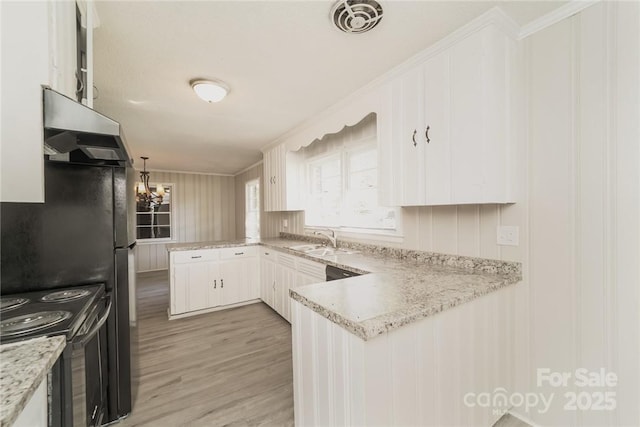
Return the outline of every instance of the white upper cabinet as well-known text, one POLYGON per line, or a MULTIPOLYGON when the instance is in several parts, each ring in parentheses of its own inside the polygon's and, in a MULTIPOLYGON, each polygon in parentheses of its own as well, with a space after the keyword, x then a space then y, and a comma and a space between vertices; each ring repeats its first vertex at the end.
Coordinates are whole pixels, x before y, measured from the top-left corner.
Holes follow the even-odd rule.
POLYGON ((49 79, 51 88, 73 99, 76 99, 77 79, 76 81, 77 59, 77 42, 78 44, 77 32, 76 3, 67 1, 57 1, 50 3, 49 7, 50 11, 49 38, 49 71, 50 75, 49 79))
MULTIPOLYGON (((77 40, 76 1, 0 2, 1 29, 2 95, 2 104, 11 108, 2 108, 1 131, 0 200, 6 202, 44 202, 43 102, 41 86, 48 86, 76 100, 77 40)), ((83 1, 81 9, 87 14, 94 14, 91 1, 83 1)), ((87 52, 91 51, 92 25, 88 25, 85 32, 87 36, 87 52)), ((96 17, 92 16, 84 20, 91 24, 96 17)), ((91 54, 86 65, 90 68, 91 54)))
POLYGON ((265 189, 264 203, 265 211, 294 211, 303 209, 303 197, 301 184, 304 182, 302 166, 297 152, 288 151, 285 145, 281 144, 265 152, 264 153, 264 191, 265 189))
POLYGON ((390 112, 383 116, 381 144, 388 144, 380 152, 390 154, 389 158, 382 158, 381 162, 390 162, 380 169, 386 174, 380 180, 392 180, 394 186, 385 199, 389 204, 402 206, 495 203, 508 203, 516 201, 510 187, 512 168, 510 147, 515 119, 511 103, 511 87, 515 73, 514 41, 494 26, 489 24, 436 54, 390 81, 386 92, 387 100, 391 103, 390 112), (401 177, 394 181, 392 175, 401 177))

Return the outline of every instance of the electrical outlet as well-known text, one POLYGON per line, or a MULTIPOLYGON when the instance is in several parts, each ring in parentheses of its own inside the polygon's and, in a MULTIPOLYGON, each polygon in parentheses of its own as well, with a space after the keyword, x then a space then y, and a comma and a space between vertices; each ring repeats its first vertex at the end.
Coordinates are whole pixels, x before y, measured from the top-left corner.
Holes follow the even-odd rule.
POLYGON ((282 224, 283 224, 283 228, 287 228, 288 226, 288 219, 283 219, 282 224))
POLYGON ((519 227, 515 226, 497 226, 497 244, 500 245, 519 246, 519 227))

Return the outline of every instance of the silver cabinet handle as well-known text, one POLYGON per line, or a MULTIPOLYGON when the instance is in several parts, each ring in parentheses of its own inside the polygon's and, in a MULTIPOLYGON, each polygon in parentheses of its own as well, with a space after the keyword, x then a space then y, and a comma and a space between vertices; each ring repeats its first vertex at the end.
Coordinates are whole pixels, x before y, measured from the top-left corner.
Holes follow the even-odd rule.
POLYGON ((223 280, 222 278, 221 280, 221 287, 222 289, 224 285, 223 280))
POLYGON ((430 140, 429 136, 428 133, 429 135, 430 126, 427 126, 426 129, 425 133, 426 143, 429 144, 430 140))
POLYGON ((416 138, 417 131, 415 128, 412 136, 412 139, 414 147, 418 146, 417 145, 417 143, 415 138, 416 138))
POLYGON ((235 256, 242 255, 244 254, 244 252, 238 252, 234 254, 237 255, 235 256))
POLYGON ((217 280, 214 280, 214 289, 218 288, 217 287, 217 280))
POLYGON ((202 256, 191 256, 192 259, 195 259, 202 258, 202 256))

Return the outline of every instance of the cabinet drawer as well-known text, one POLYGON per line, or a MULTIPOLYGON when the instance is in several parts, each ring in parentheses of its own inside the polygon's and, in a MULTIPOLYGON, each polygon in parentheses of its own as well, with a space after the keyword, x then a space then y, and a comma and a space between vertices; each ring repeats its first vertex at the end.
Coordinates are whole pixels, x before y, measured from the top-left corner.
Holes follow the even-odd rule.
POLYGON ((274 250, 270 248, 267 248, 261 247, 259 252, 261 257, 261 258, 276 262, 277 258, 277 251, 274 250))
POLYGON ((219 249, 220 253, 220 259, 233 259, 249 257, 257 256, 257 246, 242 246, 244 247, 239 247, 225 248, 219 249))
POLYGON ((283 266, 293 269, 297 268, 296 267, 296 257, 291 255, 280 253, 278 255, 278 263, 283 266))
POLYGON ((201 250, 179 251, 173 252, 173 263, 187 263, 207 261, 214 261, 218 260, 219 255, 217 249, 205 249, 201 250))
POLYGON ((309 275, 315 277, 325 279, 326 275, 326 265, 316 262, 300 258, 297 258, 297 271, 301 273, 309 275))

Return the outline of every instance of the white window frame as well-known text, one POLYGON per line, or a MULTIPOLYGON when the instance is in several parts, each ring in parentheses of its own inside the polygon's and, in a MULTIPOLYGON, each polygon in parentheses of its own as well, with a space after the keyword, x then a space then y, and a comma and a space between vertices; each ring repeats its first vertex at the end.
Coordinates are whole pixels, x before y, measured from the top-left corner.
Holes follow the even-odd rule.
POLYGON ((260 238, 262 231, 260 226, 261 218, 261 205, 262 201, 260 195, 260 178, 255 178, 245 182, 245 221, 244 223, 245 235, 248 239, 247 232, 247 215, 249 203, 249 192, 247 191, 250 185, 255 185, 257 189, 256 195, 257 201, 257 222, 258 234, 257 238, 260 238))
MULTIPOLYGON (((305 232, 310 232, 329 229, 336 230, 343 237, 351 238, 362 240, 381 241, 399 243, 403 243, 402 224, 402 211, 400 207, 388 207, 396 211, 396 229, 359 228, 347 226, 333 226, 308 224, 306 212, 304 228, 305 232)), ((335 152, 329 152, 308 158, 305 162, 305 176, 307 188, 310 184, 310 170, 309 166, 313 163, 339 155, 341 164, 341 190, 343 199, 346 193, 348 185, 348 153, 352 152, 363 151, 374 148, 371 139, 376 139, 375 149, 377 154, 379 154, 379 145, 376 137, 366 137, 361 141, 354 143, 350 143, 348 148, 342 147, 339 153, 335 152)), ((375 168, 379 172, 379 161, 375 168)))
MULTIPOLYGON (((141 245, 173 242, 177 241, 175 233, 176 228, 175 209, 175 201, 176 187, 174 183, 160 182, 152 182, 154 183, 149 183, 150 187, 161 185, 166 188, 171 187, 171 200, 169 213, 170 219, 170 227, 171 237, 165 238, 149 238, 137 239, 137 232, 138 226, 137 219, 138 213, 136 205, 135 216, 134 222, 135 220, 136 238, 136 243, 141 245)), ((136 182, 136 191, 140 183, 141 182, 136 182)))

